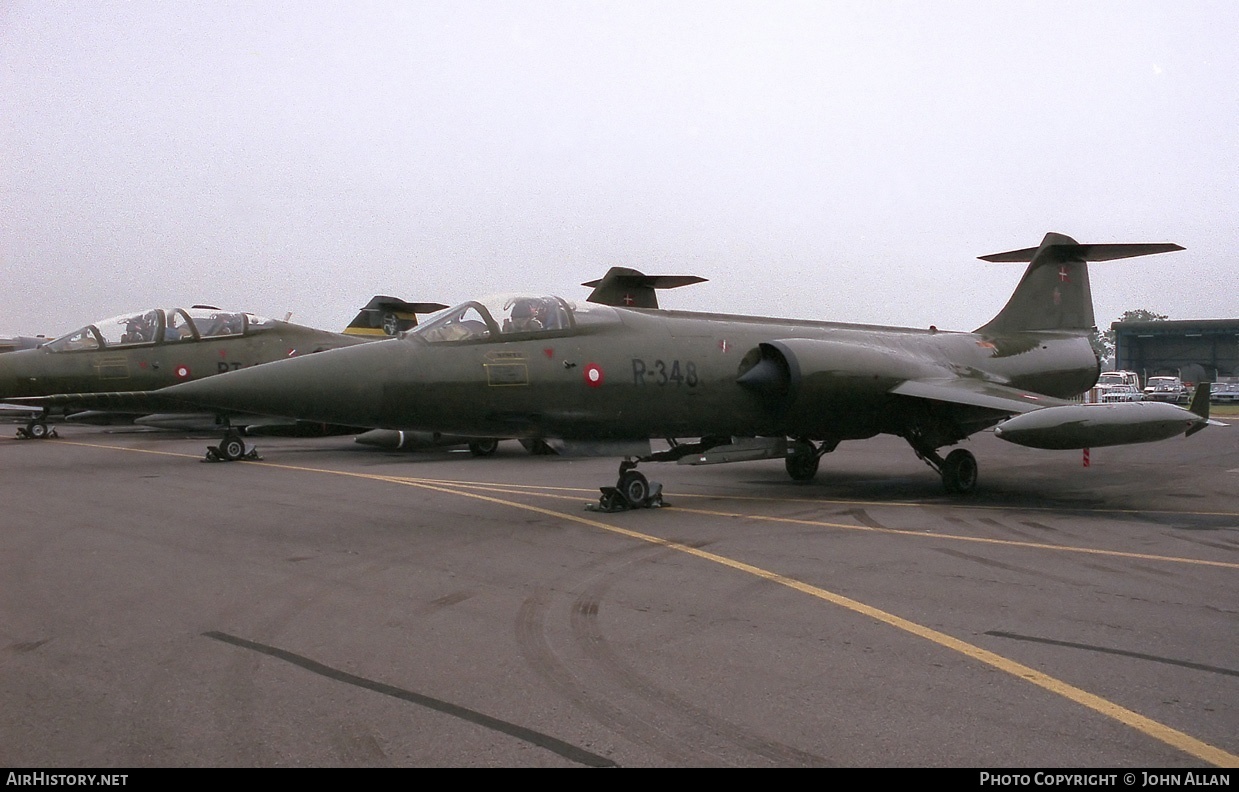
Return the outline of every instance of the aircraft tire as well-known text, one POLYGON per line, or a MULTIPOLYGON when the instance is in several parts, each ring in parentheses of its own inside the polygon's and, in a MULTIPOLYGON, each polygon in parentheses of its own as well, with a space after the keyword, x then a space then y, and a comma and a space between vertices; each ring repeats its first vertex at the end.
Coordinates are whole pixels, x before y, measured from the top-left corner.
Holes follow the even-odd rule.
POLYGON ((820 458, 810 442, 803 440, 799 440, 794 443, 792 451, 785 459, 785 466, 788 474, 794 481, 810 481, 816 476, 820 462, 820 458))
POLYGON ((219 446, 220 457, 228 461, 235 461, 241 459, 245 454, 245 445, 240 435, 233 432, 229 432, 225 436, 219 446))
POLYGON ((953 494, 971 494, 975 489, 978 478, 978 464, 973 454, 963 449, 957 449, 949 454, 945 459, 942 466, 942 477, 944 486, 947 492, 953 494))
POLYGON ((44 421, 35 420, 28 423, 26 429, 28 436, 33 439, 45 439, 49 437, 49 427, 44 421))
POLYGON ((468 445, 469 450, 472 455, 476 457, 488 457, 494 455, 497 450, 499 441, 494 439, 470 442, 468 445))
POLYGON ((632 508, 639 508, 643 506, 650 496, 650 486, 646 477, 638 471, 630 470, 621 475, 617 484, 617 489, 632 508))

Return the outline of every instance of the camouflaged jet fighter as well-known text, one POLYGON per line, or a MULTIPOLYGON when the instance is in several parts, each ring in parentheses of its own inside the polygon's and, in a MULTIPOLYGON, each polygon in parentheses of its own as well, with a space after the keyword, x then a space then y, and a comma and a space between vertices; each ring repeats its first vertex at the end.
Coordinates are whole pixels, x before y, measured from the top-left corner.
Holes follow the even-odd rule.
POLYGON ((439 431, 471 438, 508 437, 547 441, 562 453, 622 456, 617 484, 604 488, 599 508, 607 510, 657 505, 660 494, 635 467, 646 461, 701 462, 784 457, 787 471, 796 481, 814 478, 821 458, 841 442, 891 434, 905 438, 916 455, 938 472, 948 493, 971 493, 978 480, 978 462, 968 450, 956 449, 943 457, 938 450, 991 427, 1005 440, 1037 447, 1083 447, 1141 442, 1195 432, 1210 422, 1205 415, 1167 404, 1130 403, 1081 406, 1068 400, 1093 386, 1100 368, 1088 338, 1094 321, 1087 263, 1180 250, 1177 244, 1081 244, 1051 232, 1038 247, 981 257, 990 262, 1030 262, 1004 309, 973 333, 622 307, 634 287, 652 296, 656 279, 631 270, 614 271, 597 283, 593 300, 577 304, 545 295, 509 295, 461 303, 391 342, 334 350, 160 390, 161 396, 201 408, 259 413, 385 429, 439 431), (666 439, 669 449, 652 452, 650 439, 666 439))
MULTIPOLYGON (((434 303, 407 303, 392 297, 375 296, 341 334, 239 312, 226 311, 210 306, 138 311, 96 322, 33 348, 14 351, 0 356, 0 401, 18 397, 43 397, 55 394, 81 394, 114 391, 143 392, 269 362, 388 337, 417 325, 416 315, 444 309, 445 305, 434 303)), ((48 404, 38 405, 44 409, 19 430, 19 435, 38 440, 55 434, 48 424, 48 404)), ((145 414, 158 404, 144 405, 135 399, 127 408, 116 405, 133 415, 145 414)), ((57 403, 64 408, 84 407, 68 396, 57 403)))
POLYGON ((0 353, 30 349, 35 348, 49 340, 46 336, 0 336, 0 353))

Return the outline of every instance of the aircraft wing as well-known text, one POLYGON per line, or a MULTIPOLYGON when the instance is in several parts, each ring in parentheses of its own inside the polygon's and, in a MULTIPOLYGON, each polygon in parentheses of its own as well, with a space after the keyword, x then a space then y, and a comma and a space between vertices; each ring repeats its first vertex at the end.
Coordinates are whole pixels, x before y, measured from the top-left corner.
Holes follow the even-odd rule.
POLYGON ((889 391, 896 394, 942 402, 979 407, 1010 414, 1021 414, 1044 408, 1070 405, 1074 402, 995 383, 965 378, 943 378, 939 379, 914 379, 905 381, 889 391))
POLYGON ((51 410, 93 410, 137 414, 185 412, 186 402, 153 392, 136 391, 70 394, 60 394, 44 396, 16 397, 3 400, 7 404, 33 408, 43 408, 51 410))

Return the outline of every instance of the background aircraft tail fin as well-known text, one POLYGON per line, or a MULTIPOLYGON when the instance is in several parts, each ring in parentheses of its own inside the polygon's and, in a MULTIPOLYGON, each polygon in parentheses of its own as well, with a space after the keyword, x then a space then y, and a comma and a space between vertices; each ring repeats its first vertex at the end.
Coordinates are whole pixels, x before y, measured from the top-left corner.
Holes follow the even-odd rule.
POLYGON ((447 305, 436 303, 409 303, 391 296, 376 295, 369 302, 348 325, 343 332, 350 335, 377 336, 393 336, 400 332, 408 330, 417 325, 417 314, 424 314, 446 309, 447 305))
POLYGON ((611 267, 603 278, 587 282, 581 285, 594 288, 586 300, 589 302, 620 307, 659 308, 655 290, 672 288, 704 282, 708 279, 696 276, 648 276, 634 269, 620 267, 611 267))
POLYGON ((1105 261, 1182 250, 1181 246, 1169 243, 1132 244, 1081 244, 1069 237, 1055 233, 1047 233, 1040 246, 979 257, 986 262, 1030 262, 1020 282, 1004 308, 989 322, 974 332, 994 336, 1027 331, 1048 330, 1077 331, 1082 334, 1093 330, 1095 323, 1087 265, 1087 261, 1105 261))

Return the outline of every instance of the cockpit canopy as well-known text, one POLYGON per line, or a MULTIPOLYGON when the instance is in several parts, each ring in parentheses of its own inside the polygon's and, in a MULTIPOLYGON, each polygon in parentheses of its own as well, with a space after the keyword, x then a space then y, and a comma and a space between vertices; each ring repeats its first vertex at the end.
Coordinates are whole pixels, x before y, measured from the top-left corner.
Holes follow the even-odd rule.
POLYGON ((444 343, 489 341, 527 336, 563 335, 583 325, 618 320, 610 307, 588 303, 578 305, 550 295, 501 294, 459 304, 441 312, 408 334, 430 343, 444 343))
POLYGON ((153 309, 120 315, 86 326, 47 343, 43 348, 55 352, 116 348, 164 343, 178 343, 230 336, 250 335, 275 327, 275 321, 247 313, 225 311, 207 306, 196 306, 189 309, 153 309))

